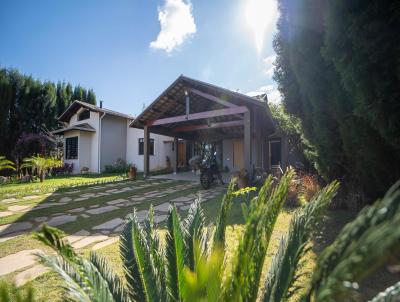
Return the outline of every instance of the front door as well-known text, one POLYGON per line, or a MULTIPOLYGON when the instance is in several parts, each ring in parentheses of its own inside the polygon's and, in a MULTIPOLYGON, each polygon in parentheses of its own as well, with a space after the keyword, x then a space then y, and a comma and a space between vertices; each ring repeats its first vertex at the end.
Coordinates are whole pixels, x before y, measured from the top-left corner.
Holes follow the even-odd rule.
POLYGON ((178 145, 178 167, 182 167, 186 166, 186 152, 185 143, 183 142, 179 142, 178 145))
POLYGON ((244 155, 243 140, 241 139, 233 139, 233 167, 236 169, 240 169, 244 168, 244 155))

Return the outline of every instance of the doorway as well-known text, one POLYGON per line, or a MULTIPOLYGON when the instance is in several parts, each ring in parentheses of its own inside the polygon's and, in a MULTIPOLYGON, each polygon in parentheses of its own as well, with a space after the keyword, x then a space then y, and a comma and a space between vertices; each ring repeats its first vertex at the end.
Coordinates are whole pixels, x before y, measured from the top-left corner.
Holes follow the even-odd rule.
POLYGON ((240 170, 240 169, 244 168, 244 157, 243 159, 244 153, 243 140, 241 139, 234 139, 232 140, 233 144, 233 168, 236 169, 240 170))

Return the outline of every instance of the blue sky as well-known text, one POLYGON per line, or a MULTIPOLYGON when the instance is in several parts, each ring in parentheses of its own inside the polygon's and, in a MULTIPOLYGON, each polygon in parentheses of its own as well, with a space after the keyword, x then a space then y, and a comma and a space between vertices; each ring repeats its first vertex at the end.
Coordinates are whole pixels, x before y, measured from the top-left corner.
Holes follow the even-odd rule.
POLYGON ((116 1, 104 0, 34 0, 2 0, 0 4, 0 67, 16 67, 22 72, 43 80, 66 81, 94 89, 98 100, 104 100, 105 107, 119 111, 135 114, 140 113, 144 104, 148 105, 177 77, 182 74, 230 89, 247 93, 259 90, 268 90, 270 100, 279 99, 271 78, 273 56, 272 41, 277 16, 275 0, 220 0, 216 1, 194 0, 120 0, 116 1))

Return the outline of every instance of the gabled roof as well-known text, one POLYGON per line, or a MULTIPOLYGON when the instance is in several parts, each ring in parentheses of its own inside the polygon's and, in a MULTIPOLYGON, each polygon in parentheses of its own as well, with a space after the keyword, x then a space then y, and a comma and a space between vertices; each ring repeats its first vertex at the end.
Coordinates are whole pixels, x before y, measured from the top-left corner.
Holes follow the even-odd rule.
POLYGON ((58 121, 67 122, 69 122, 70 118, 81 108, 85 108, 91 111, 108 114, 121 117, 132 120, 134 119, 134 117, 130 115, 118 112, 104 108, 101 108, 92 104, 76 100, 61 114, 61 115, 58 119, 58 121))
POLYGON ((81 123, 83 124, 78 124, 71 126, 55 130, 56 131, 52 131, 52 134, 62 134, 65 132, 75 130, 91 132, 96 132, 96 130, 91 126, 87 123, 81 123))
MULTIPOLYGON (((193 88, 212 95, 223 100, 228 100, 233 104, 241 106, 243 105, 260 108, 265 112, 270 123, 274 125, 273 119, 267 103, 267 97, 261 100, 250 96, 211 84, 204 82, 182 75, 181 75, 164 91, 138 116, 131 122, 130 126, 135 127, 142 128, 146 121, 159 118, 161 112, 170 116, 182 114, 185 114, 185 108, 180 104, 179 100, 184 100, 184 91, 188 88, 193 88), (171 109, 166 110, 169 106, 171 109)), ((194 108, 195 110, 202 111, 202 106, 198 103, 198 108, 194 108)), ((209 102, 204 102, 203 107, 210 107, 209 102)), ((196 96, 191 96, 191 99, 196 98, 201 99, 196 96)))

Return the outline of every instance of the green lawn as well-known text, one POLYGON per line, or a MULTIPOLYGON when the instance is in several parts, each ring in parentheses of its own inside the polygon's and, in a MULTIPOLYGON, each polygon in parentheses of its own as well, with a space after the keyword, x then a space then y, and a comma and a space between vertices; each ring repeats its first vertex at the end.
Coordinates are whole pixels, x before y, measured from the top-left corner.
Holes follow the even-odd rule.
MULTIPOLYGON (((31 221, 39 217, 52 215, 65 212, 72 209, 82 207, 89 209, 93 206, 103 206, 112 199, 127 199, 148 194, 155 191, 163 192, 175 187, 181 189, 158 196, 149 197, 134 206, 139 210, 147 210, 151 205, 156 206, 175 198, 189 196, 199 192, 199 185, 188 185, 188 182, 180 181, 169 182, 154 179, 133 181, 124 180, 121 176, 113 175, 87 175, 48 179, 42 184, 36 183, 0 186, 0 194, 14 192, 15 200, 9 203, 0 203, 0 210, 6 210, 9 205, 28 205, 37 206, 55 202, 63 197, 78 198, 83 194, 97 194, 111 189, 116 191, 112 195, 95 197, 63 204, 49 208, 36 210, 0 218, 0 226, 9 223, 31 221), (24 200, 24 196, 37 195, 36 199, 24 200), (124 188, 130 188, 130 191, 123 191, 124 188)), ((335 211, 330 213, 311 249, 302 265, 303 278, 299 281, 305 285, 309 283, 308 277, 313 269, 317 256, 326 245, 332 241, 343 225, 354 217, 355 213, 347 211, 335 211)), ((23 286, 23 288, 30 286, 34 287, 38 301, 62 301, 61 280, 53 273, 46 273, 23 286)), ((83 229, 88 230, 97 225, 118 217, 123 218, 132 211, 132 207, 123 207, 98 215, 94 215, 87 219, 80 217, 75 221, 58 226, 68 235, 83 229)), ((243 218, 241 204, 243 197, 236 197, 229 213, 226 243, 228 258, 234 252, 243 228, 243 218)), ((0 258, 23 250, 39 248, 46 252, 51 252, 48 248, 33 238, 32 233, 27 233, 0 243, 0 258)), ((267 254, 263 274, 267 272, 270 263, 277 250, 280 240, 287 232, 294 208, 284 208, 278 218, 267 254)), ((208 223, 214 222, 219 211, 224 190, 223 187, 215 196, 203 201, 202 206, 208 223)), ((122 275, 122 268, 119 256, 119 247, 117 242, 98 250, 98 252, 106 256, 110 264, 118 273, 122 275)), ((361 298, 369 297, 394 280, 381 273, 378 277, 369 278, 366 282, 366 288, 365 295, 361 298)), ((93 243, 79 250, 83 255, 88 255, 93 243)), ((6 275, 3 279, 10 281, 21 271, 17 271, 6 275)), ((159 224, 160 232, 165 233, 163 222, 159 224)), ((182 216, 186 215, 187 210, 180 210, 182 216)), ((3 195, 1 199, 10 198, 3 195)), ((296 297, 292 300, 296 302, 296 297)))
POLYGON ((21 197, 29 195, 42 194, 56 191, 57 190, 67 189, 72 187, 97 184, 118 181, 126 179, 126 175, 122 174, 85 174, 83 175, 63 176, 46 178, 43 184, 36 180, 36 181, 28 183, 13 183, 2 185, 0 185, 0 200, 2 199, 14 197, 21 197))

